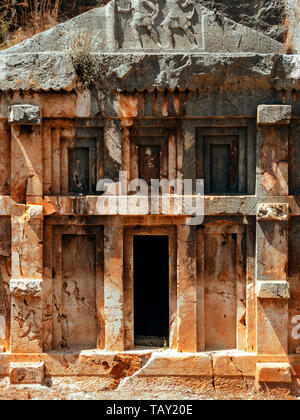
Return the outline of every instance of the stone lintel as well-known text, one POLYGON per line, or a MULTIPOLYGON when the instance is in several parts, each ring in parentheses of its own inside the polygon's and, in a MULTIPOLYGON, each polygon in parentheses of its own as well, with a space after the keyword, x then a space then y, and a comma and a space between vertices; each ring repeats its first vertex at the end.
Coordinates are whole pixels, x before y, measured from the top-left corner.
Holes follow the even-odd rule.
POLYGON ((37 363, 21 362, 16 363, 11 363, 10 368, 9 375, 11 384, 42 384, 44 379, 45 369, 44 362, 37 363))
POLYGON ((272 281, 268 280, 269 281, 258 280, 256 283, 256 295, 258 298, 265 299, 289 299, 290 297, 290 293, 289 284, 287 281, 283 280, 277 280, 272 281))
POLYGON ((259 105, 257 111, 257 123, 259 126, 268 125, 286 125, 290 124, 292 111, 291 105, 259 105))
MULTIPOLYGON (((300 196, 210 196, 204 196, 204 211, 206 216, 213 215, 228 216, 257 216, 258 210, 257 206, 260 204, 271 205, 276 204, 288 204, 289 208, 289 215, 300 216, 300 196)), ((115 215, 120 213, 120 209, 118 197, 76 196, 56 196, 44 196, 43 200, 45 216, 55 213, 59 216, 62 215, 87 215, 102 216, 115 215)), ((0 198, 0 211, 1 215, 10 215, 12 206, 9 198, 4 197, 2 202, 0 198)), ((171 203, 171 207, 170 216, 192 216, 196 214, 188 211, 187 205, 184 207, 185 211, 182 215, 177 212, 173 211, 172 202, 177 200, 180 201, 180 196, 176 196, 171 203)), ((187 196, 188 199, 194 200, 196 196, 187 196)), ((36 202, 40 203, 40 198, 36 198, 36 202)), ((20 207, 15 206, 18 212, 20 207)), ((134 198, 138 201, 138 195, 134 198)), ((127 214, 119 214, 123 217, 127 214)))
POLYGON ((39 106, 32 105, 26 104, 16 104, 18 105, 13 105, 9 107, 8 122, 13 124, 28 125, 39 125, 41 122, 41 111, 39 106))
POLYGON ((291 383, 292 379, 291 375, 291 371, 289 363, 256 363, 256 381, 259 383, 291 383))
POLYGON ((262 221, 284 221, 288 220, 289 210, 289 204, 285 203, 260 203, 257 207, 257 220, 262 221))
POLYGON ((30 279, 11 279, 10 284, 10 293, 17 296, 24 296, 37 297, 37 298, 42 296, 42 280, 30 279))

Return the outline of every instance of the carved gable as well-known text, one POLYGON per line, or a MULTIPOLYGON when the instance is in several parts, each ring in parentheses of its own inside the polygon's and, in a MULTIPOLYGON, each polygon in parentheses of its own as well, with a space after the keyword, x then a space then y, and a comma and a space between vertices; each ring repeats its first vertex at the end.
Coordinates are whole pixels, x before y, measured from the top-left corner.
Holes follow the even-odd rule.
POLYGON ((185 0, 113 0, 104 7, 94 9, 33 38, 9 50, 19 52, 62 51, 75 45, 79 37, 91 37, 91 47, 95 53, 116 52, 156 52, 201 53, 205 52, 228 53, 243 53, 247 52, 268 53, 282 53, 284 45, 255 30, 234 21, 216 12, 199 5, 197 1, 185 0))

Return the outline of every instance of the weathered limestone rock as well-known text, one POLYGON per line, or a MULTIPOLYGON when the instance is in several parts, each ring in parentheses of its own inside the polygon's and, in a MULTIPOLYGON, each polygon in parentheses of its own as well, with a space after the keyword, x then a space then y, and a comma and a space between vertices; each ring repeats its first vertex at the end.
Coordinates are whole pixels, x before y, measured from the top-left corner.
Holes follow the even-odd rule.
POLYGON ((11 384, 42 384, 44 377, 44 363, 35 363, 26 362, 22 363, 10 363, 10 371, 9 375, 11 384))
POLYGON ((286 281, 273 281, 267 280, 269 281, 257 281, 256 284, 256 295, 258 298, 265 299, 286 299, 290 298, 289 283, 286 281))
POLYGON ((21 104, 19 105, 14 105, 9 108, 9 112, 8 121, 9 123, 26 125, 27 124, 31 125, 40 124, 41 122, 41 115, 40 108, 41 107, 32 105, 21 104))
POLYGON ((40 352, 42 348, 42 303, 41 298, 42 296, 41 283, 43 276, 43 249, 42 245, 43 237, 43 206, 35 205, 28 205, 23 214, 12 217, 12 278, 10 286, 11 296, 11 351, 18 353, 35 352, 40 352))
MULTIPOLYGON (((252 0, 248 1, 240 2, 240 0, 233 0, 229 2, 225 0, 218 0, 213 2, 210 0, 199 0, 198 3, 214 11, 221 19, 222 14, 237 22, 246 25, 264 33, 274 39, 282 41, 287 37, 287 28, 284 23, 289 11, 285 2, 281 0, 275 3, 271 0, 256 1, 252 0)), ((97 0, 77 0, 75 7, 67 1, 64 0, 62 5, 64 14, 72 16, 81 12, 85 12, 98 5, 97 0)), ((101 3, 107 3, 107 1, 101 3)))
MULTIPOLYGON (((289 290, 287 282, 288 246, 288 205, 279 206, 275 205, 268 206, 259 204, 257 211, 256 244, 256 284, 257 306, 257 352, 265 354, 280 354, 288 352, 288 304, 289 290)), ((282 108, 272 105, 258 108, 258 122, 268 123, 269 125, 258 127, 257 140, 257 196, 263 196, 288 195, 289 182, 288 161, 288 124, 290 120, 290 107, 282 108), (282 127, 280 122, 286 122, 282 127)))
POLYGON ((259 127, 257 141, 258 139, 257 150, 259 151, 258 158, 257 187, 257 194, 260 196, 270 195, 271 196, 288 195, 288 127, 284 126, 268 126, 266 127, 259 127))
POLYGON ((291 121, 292 106, 288 105, 259 105, 258 110, 257 121, 258 125, 282 125, 289 124, 291 121))
POLYGON ((263 203, 258 205, 257 210, 257 219, 260 221, 269 221, 271 220, 284 221, 288 220, 289 205, 286 203, 277 203, 267 204, 263 203))
POLYGON ((104 234, 105 238, 104 245, 104 295, 105 317, 105 349, 108 351, 125 351, 124 322, 123 304, 124 300, 123 291, 123 243, 122 239, 123 235, 123 227, 117 224, 113 226, 107 226, 104 234))
POLYGON ((177 263, 178 291, 179 297, 177 305, 178 317, 178 344, 177 349, 181 352, 193 352, 197 351, 196 302, 196 252, 195 248, 196 236, 195 227, 183 226, 178 226, 178 258, 177 263))
POLYGON ((90 391, 139 389, 184 386, 194 390, 251 389, 255 382, 264 384, 300 382, 300 305, 300 121, 300 58, 298 54, 295 19, 297 8, 268 0, 239 2, 216 1, 216 11, 209 1, 164 1, 112 0, 106 7, 98 8, 0 53, 0 397, 9 395, 14 384, 43 384, 45 368, 49 395, 66 385, 90 391), (205 195, 198 220, 195 203, 196 179, 204 186, 205 195), (104 178, 109 179, 119 195, 107 195, 95 187, 104 178), (149 189, 154 178, 161 183, 153 202, 149 189), (184 190, 176 189, 176 179, 184 182, 184 190))
POLYGON ((43 191, 42 168, 42 140, 39 126, 25 126, 14 124, 12 124, 11 129, 11 184, 12 198, 18 203, 26 204, 26 196, 36 197, 34 196, 41 196, 43 191))
POLYGON ((21 296, 41 297, 42 293, 42 281, 40 280, 24 279, 12 279, 10 282, 10 292, 12 295, 21 296))
POLYGON ((43 34, 39 34, 13 49, 18 53, 30 50, 34 52, 55 51, 62 51, 66 44, 70 48, 76 46, 76 37, 78 33, 78 26, 87 31, 94 37, 93 53, 98 50, 105 51, 112 51, 120 49, 131 51, 144 49, 153 50, 176 50, 192 49, 196 51, 217 52, 274 52, 279 53, 283 52, 283 44, 272 39, 255 30, 235 22, 225 16, 221 18, 212 11, 200 5, 196 2, 191 2, 182 7, 177 0, 173 0, 167 3, 161 2, 154 3, 151 12, 141 2, 131 2, 125 6, 121 0, 111 2, 104 8, 95 9, 70 21, 56 27, 43 34), (178 30, 183 32, 183 36, 177 36, 178 30), (143 33, 144 27, 148 27, 149 32, 143 33), (129 21, 129 25, 125 25, 124 17, 129 21), (205 36, 208 30, 211 34, 211 37, 205 36), (147 23, 148 18, 152 19, 147 23))
POLYGON ((291 383, 292 378, 291 377, 291 371, 289 363, 256 363, 256 379, 258 383, 291 383))
POLYGON ((211 0, 200 0, 200 3, 213 10, 217 13, 222 13, 234 20, 256 29, 275 39, 282 40, 286 38, 287 34, 287 28, 284 24, 284 22, 288 13, 286 2, 281 0, 277 2, 271 0, 255 1, 251 0, 247 1, 232 0, 229 2, 225 0, 217 0, 212 3, 211 0))

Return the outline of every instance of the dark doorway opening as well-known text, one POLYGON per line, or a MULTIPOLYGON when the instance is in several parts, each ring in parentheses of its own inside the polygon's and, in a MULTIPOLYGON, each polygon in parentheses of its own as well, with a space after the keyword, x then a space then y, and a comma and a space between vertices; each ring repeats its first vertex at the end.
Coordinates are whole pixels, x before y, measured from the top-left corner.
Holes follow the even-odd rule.
POLYGON ((168 346, 169 334, 169 240, 168 236, 142 236, 134 236, 134 313, 135 345, 155 346, 168 346))

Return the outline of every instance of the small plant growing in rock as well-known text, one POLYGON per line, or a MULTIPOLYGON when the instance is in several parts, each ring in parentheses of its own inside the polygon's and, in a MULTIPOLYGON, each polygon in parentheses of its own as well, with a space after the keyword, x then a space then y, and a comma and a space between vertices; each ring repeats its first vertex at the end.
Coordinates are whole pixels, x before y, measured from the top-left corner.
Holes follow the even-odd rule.
POLYGON ((80 81, 83 88, 91 88, 95 83, 97 79, 98 70, 99 66, 99 60, 96 54, 95 54, 93 46, 99 42, 99 33, 92 35, 84 32, 84 34, 73 28, 71 33, 72 34, 68 33, 67 38, 65 42, 65 50, 69 55, 71 59, 77 75, 80 81))

